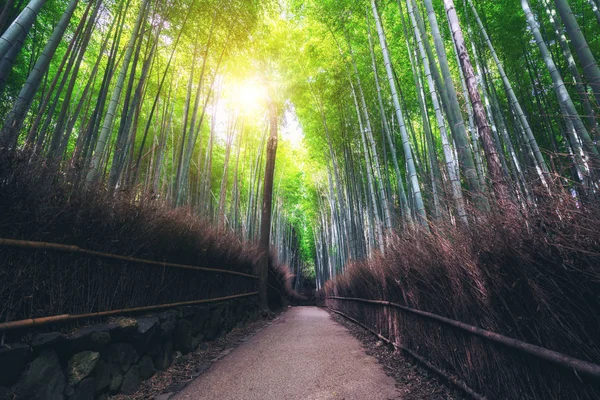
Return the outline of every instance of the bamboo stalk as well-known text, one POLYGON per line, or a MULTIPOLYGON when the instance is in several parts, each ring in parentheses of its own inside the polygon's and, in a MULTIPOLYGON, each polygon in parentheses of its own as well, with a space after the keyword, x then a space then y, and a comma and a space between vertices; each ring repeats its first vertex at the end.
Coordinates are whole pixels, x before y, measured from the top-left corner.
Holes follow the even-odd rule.
POLYGON ((336 296, 327 296, 326 299, 343 300, 353 301, 371 304, 376 304, 385 306, 389 306, 445 324, 485 339, 502 345, 521 352, 566 368, 569 368, 586 375, 600 380, 600 365, 582 360, 551 350, 486 330, 435 314, 411 308, 387 301, 340 297, 336 296))
POLYGON ((258 280, 257 276, 240 272, 213 268, 202 267, 180 264, 166 262, 162 262, 119 255, 84 249, 74 245, 67 245, 45 242, 39 242, 0 238, 0 247, 14 247, 31 249, 36 250, 48 250, 83 254, 97 257, 118 260, 135 263, 165 267, 171 267, 175 268, 220 273, 242 276, 258 280))
POLYGON ((249 292, 251 293, 240 294, 217 298, 190 301, 138 307, 89 313, 72 315, 66 314, 37 318, 33 318, 22 320, 0 323, 0 332, 10 330, 29 327, 35 327, 52 323, 70 321, 88 318, 93 318, 111 316, 147 311, 184 306, 218 302, 239 298, 254 296, 259 292, 249 292))

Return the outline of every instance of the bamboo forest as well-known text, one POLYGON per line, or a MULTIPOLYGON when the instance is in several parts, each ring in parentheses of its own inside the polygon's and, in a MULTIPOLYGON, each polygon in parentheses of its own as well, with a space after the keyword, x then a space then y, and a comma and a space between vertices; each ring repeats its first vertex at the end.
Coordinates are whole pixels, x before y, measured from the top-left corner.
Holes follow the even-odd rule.
POLYGON ((241 399, 460 399, 600 399, 600 0, 0 0, 0 399, 158 398, 241 399), (317 393, 314 377, 291 386, 273 378, 248 378, 249 385, 274 383, 245 392, 246 370, 294 370, 280 363, 273 344, 253 345, 266 366, 248 367, 231 355, 214 362, 219 341, 264 323, 256 341, 288 320, 287 331, 276 338, 315 350, 314 356, 294 363, 331 380, 347 368, 348 376, 317 393), (370 367, 384 376, 372 382, 341 356, 335 367, 325 367, 325 360, 352 352, 353 335, 372 345, 380 364, 370 367), (170 393, 167 381, 203 359, 214 359, 210 370, 170 393), (116 324, 103 344, 77 328, 98 329, 116 324), (220 377, 219 362, 240 368, 234 378, 220 377), (157 338, 141 328, 144 318, 156 322, 157 338), (430 371, 416 379, 407 364, 430 371), (129 342, 124 320, 137 322, 129 342), (332 340, 340 323, 347 338, 332 340), (328 332, 320 318, 335 322, 328 332))

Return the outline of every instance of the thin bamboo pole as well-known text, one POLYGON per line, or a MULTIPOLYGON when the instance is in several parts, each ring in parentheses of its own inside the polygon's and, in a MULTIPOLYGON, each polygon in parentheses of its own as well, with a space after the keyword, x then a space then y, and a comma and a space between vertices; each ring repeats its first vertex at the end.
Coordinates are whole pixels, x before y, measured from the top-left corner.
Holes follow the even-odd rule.
POLYGON ((258 292, 251 292, 248 293, 216 298, 190 301, 149 306, 136 307, 132 308, 73 315, 71 314, 64 314, 38 318, 33 318, 22 320, 0 323, 0 332, 4 331, 30 327, 35 327, 52 323, 71 321, 82 319, 102 317, 119 315, 131 313, 144 312, 162 309, 201 304, 219 302, 233 299, 258 295, 258 292))
POLYGON ((0 247, 14 247, 38 250, 46 250, 66 252, 88 255, 103 258, 112 259, 135 263, 164 267, 168 267, 209 272, 220 273, 242 276, 258 280, 257 276, 240 272, 220 269, 203 267, 180 264, 143 259, 107 253, 84 249, 74 245, 66 245, 53 243, 18 240, 12 239, 0 238, 0 247))
POLYGON ((531 344, 470 325, 435 314, 411 308, 387 301, 340 297, 336 296, 329 296, 325 299, 343 300, 382 305, 392 307, 454 327, 471 334, 533 356, 560 366, 573 369, 578 372, 600 380, 600 365, 581 360, 561 353, 531 344))

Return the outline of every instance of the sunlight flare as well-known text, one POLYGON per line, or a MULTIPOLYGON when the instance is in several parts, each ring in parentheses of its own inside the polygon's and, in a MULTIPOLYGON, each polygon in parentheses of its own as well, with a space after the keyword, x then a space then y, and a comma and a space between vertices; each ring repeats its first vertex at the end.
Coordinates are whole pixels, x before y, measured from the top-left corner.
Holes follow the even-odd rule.
POLYGON ((246 114, 254 114, 265 109, 268 96, 267 88, 257 80, 253 79, 232 85, 230 92, 230 96, 231 103, 243 113, 246 114))

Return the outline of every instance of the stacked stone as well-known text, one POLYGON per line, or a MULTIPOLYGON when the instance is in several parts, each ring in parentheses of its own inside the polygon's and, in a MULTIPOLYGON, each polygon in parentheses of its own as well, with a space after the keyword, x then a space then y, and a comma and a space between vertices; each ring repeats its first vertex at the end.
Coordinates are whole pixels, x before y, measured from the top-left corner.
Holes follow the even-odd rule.
POLYGON ((221 333, 231 330, 234 326, 258 315, 257 297, 250 297, 202 306, 189 306, 140 317, 122 317, 105 324, 86 327, 68 335, 58 332, 39 333, 28 340, 23 339, 22 343, 0 346, 0 400, 53 399, 84 400, 101 399, 116 393, 132 394, 137 391, 141 382, 153 376, 157 371, 166 370, 172 362, 176 351, 185 354, 196 350, 202 342, 213 340, 221 333))

